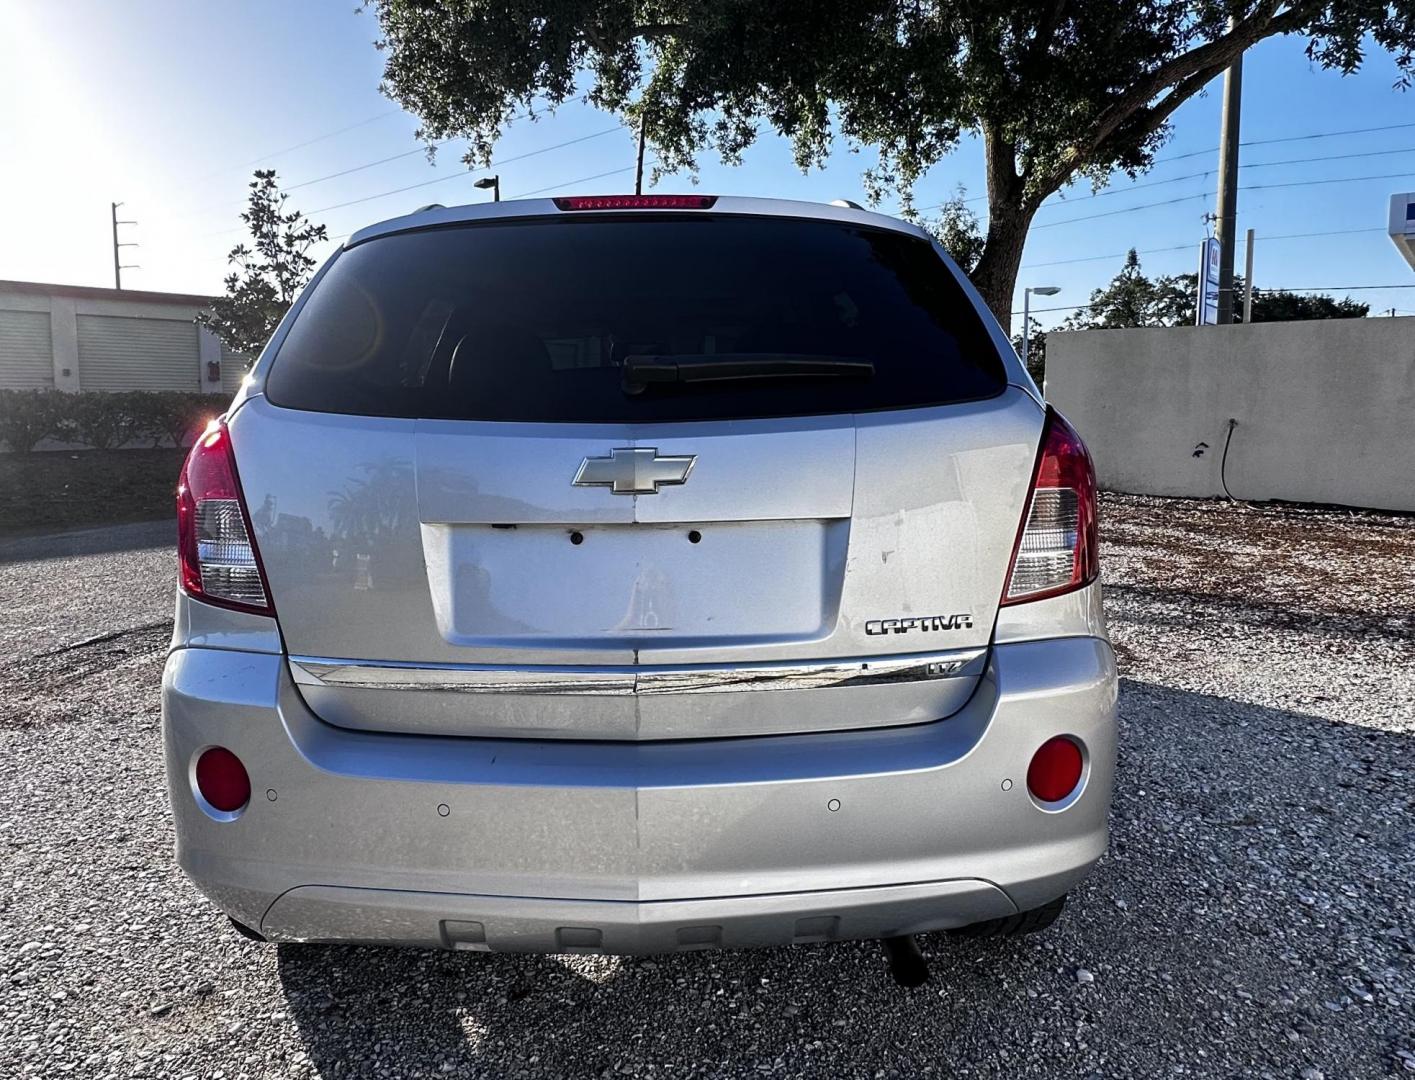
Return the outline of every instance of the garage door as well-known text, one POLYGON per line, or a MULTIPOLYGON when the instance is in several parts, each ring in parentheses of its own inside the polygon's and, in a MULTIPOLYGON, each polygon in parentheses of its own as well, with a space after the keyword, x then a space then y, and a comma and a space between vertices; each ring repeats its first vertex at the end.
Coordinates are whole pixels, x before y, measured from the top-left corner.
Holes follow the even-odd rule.
POLYGON ((247 373, 247 363, 244 356, 231 350, 223 342, 221 357, 222 385, 223 391, 229 395, 234 395, 247 373))
POLYGON ((46 389, 54 386, 50 322, 48 312, 0 311, 0 389, 46 389))
POLYGON ((124 317, 80 315, 77 320, 80 385, 83 390, 119 391, 136 390, 199 390, 197 328, 191 321, 124 317))

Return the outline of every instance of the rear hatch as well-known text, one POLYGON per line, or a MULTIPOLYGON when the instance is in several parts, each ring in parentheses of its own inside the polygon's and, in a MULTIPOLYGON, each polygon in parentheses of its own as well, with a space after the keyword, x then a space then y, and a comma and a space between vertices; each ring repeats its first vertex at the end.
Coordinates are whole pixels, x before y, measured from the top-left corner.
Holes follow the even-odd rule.
POLYGON ((344 251, 310 294, 257 394, 231 418, 232 446, 295 680, 311 709, 332 724, 376 730, 555 738, 696 738, 913 723, 942 718, 963 705, 979 677, 1027 493, 1043 417, 1035 400, 1012 386, 970 300, 928 243, 907 233, 852 223, 700 213, 568 214, 396 233, 344 251))

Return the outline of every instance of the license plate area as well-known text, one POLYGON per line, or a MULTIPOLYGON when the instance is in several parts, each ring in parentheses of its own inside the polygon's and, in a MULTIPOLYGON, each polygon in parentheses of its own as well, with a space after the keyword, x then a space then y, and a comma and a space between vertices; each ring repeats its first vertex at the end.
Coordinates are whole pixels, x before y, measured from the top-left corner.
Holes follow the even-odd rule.
POLYGON ((510 646, 534 640, 538 645, 589 646, 610 643, 635 646, 702 645, 808 640, 824 636, 835 623, 848 539, 847 519, 654 524, 564 525, 422 524, 424 554, 439 631, 449 643, 468 646, 510 646))

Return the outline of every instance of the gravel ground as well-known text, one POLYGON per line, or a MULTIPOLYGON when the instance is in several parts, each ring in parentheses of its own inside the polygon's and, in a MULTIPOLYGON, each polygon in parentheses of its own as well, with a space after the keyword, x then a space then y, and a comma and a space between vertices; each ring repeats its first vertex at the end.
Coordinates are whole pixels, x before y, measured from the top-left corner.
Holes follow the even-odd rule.
POLYGON ((1383 1077, 1415 1075, 1415 519, 1117 496, 1105 499, 1107 601, 1122 668, 1120 769, 1111 852, 1049 933, 1013 943, 925 939, 935 978, 918 992, 890 984, 877 945, 843 944, 748 953, 695 953, 637 961, 254 945, 237 937, 175 869, 161 772, 158 690, 174 567, 163 533, 113 530, 71 542, 0 546, 0 644, 12 659, 0 676, 0 979, 0 1077, 690 1076, 1383 1077))

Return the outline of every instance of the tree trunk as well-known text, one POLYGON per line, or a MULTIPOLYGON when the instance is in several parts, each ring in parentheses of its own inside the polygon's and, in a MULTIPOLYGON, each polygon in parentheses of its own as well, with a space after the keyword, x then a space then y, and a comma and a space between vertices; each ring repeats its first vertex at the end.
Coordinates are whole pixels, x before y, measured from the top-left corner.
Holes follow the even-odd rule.
POLYGON ((973 282, 1005 331, 1011 334, 1013 297, 1024 246, 1033 211, 1021 205, 1001 205, 990 201, 988 229, 983 252, 971 276, 973 282))
POLYGON ((1011 333, 1013 295, 1027 232, 1036 207, 1024 198, 1024 180, 1018 175, 1016 146, 986 124, 983 131, 988 190, 988 229, 983 252, 971 275, 971 279, 1005 331, 1011 333))

